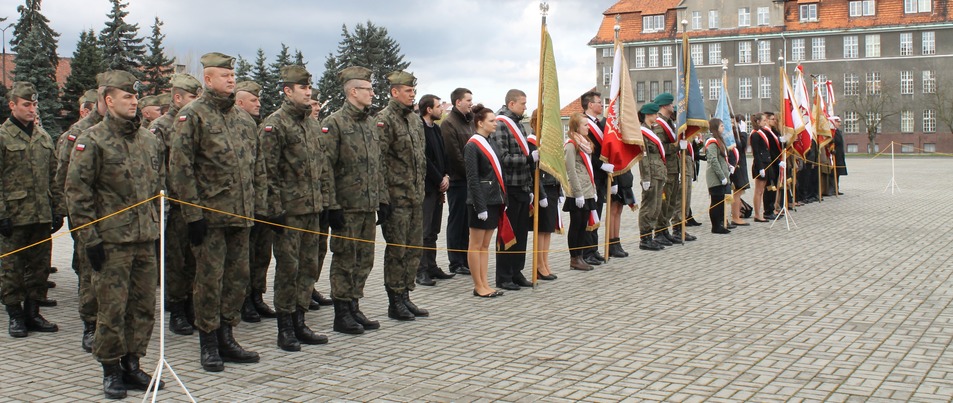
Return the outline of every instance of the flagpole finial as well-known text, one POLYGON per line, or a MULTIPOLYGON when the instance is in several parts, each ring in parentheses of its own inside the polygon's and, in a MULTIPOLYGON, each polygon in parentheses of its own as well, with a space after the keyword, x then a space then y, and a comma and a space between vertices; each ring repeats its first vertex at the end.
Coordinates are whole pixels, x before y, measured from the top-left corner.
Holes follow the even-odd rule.
POLYGON ((540 1, 540 5, 539 6, 541 15, 545 18, 548 14, 549 6, 547 1, 540 1))
POLYGON ((725 72, 728 68, 728 65, 729 61, 727 58, 723 58, 722 61, 722 67, 725 72))
POLYGON ((688 20, 686 19, 682 19, 684 20, 680 21, 684 31, 686 29, 688 24, 688 20))
POLYGON ((615 17, 615 24, 613 28, 616 34, 617 34, 620 32, 621 28, 620 21, 621 23, 621 15, 617 14, 615 17))

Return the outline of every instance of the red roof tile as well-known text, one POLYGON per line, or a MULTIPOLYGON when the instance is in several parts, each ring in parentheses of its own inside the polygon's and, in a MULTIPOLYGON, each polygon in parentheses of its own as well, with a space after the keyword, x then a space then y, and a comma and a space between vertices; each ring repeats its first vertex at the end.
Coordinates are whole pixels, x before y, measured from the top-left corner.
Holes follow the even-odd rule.
MULTIPOLYGON (((568 104, 563 107, 560 111, 560 116, 565 118, 571 116, 574 112, 583 113, 584 111, 579 101, 579 97, 577 97, 568 104)), ((594 87, 588 91, 596 91, 596 87, 594 87)), ((580 93, 580 98, 582 95, 580 93)))
MULTIPOLYGON (((15 67, 15 63, 16 55, 11 53, 7 53, 1 65, 5 67, 5 71, 0 72, 5 80, 7 88, 13 87, 12 86, 14 79, 13 71, 15 67)), ((71 64, 72 58, 60 57, 56 72, 56 80, 59 86, 63 87, 67 79, 71 73, 71 64)))

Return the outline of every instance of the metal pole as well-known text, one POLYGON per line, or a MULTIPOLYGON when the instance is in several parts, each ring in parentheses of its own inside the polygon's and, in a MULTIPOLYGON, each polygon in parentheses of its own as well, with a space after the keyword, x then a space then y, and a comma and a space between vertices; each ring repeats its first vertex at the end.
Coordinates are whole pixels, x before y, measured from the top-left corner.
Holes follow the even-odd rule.
POLYGON ((5 88, 7 84, 6 76, 7 78, 7 71, 5 66, 6 58, 6 45, 7 43, 5 39, 5 31, 15 25, 11 22, 8 26, 2 29, 2 41, 3 39, 2 48, 2 60, 0 68, 2 68, 2 83, 5 88))

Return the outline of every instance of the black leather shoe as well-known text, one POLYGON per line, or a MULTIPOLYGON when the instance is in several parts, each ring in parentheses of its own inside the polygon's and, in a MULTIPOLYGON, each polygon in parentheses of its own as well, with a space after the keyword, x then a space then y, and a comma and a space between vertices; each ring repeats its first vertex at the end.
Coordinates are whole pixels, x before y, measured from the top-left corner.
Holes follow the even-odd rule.
POLYGON ((218 340, 215 332, 205 332, 199 331, 200 347, 200 359, 203 369, 210 372, 221 372, 224 368, 224 363, 219 354, 218 345, 218 340))
POLYGON ((173 333, 181 335, 193 335, 194 329, 188 320, 186 312, 185 301, 181 302, 169 303, 169 309, 170 317, 169 328, 173 333))
POLYGON ((774 214, 765 214, 764 217, 765 220, 773 220, 777 218, 778 218, 778 216, 774 214))
POLYGON ((455 274, 464 275, 470 275, 471 273, 469 268, 464 266, 460 266, 450 270, 455 274))
POLYGON ((702 224, 694 219, 695 218, 689 218, 689 219, 686 223, 687 226, 701 226, 702 224))
POLYGON ((711 230, 712 233, 717 234, 727 234, 731 232, 730 230, 724 227, 716 227, 711 230))
POLYGON ((55 307, 59 304, 58 303, 55 299, 48 298, 44 298, 42 299, 36 300, 36 304, 41 307, 55 307))
POLYGON ((738 226, 736 224, 729 222, 726 228, 729 229, 734 229, 738 226))
POLYGON ((508 290, 515 291, 521 290, 521 287, 515 283, 511 281, 509 282, 498 283, 496 287, 501 288, 508 290))
POLYGON ((656 235, 653 239, 654 242, 660 244, 664 246, 671 246, 674 244, 661 232, 660 232, 656 234, 656 235))
POLYGON ((119 363, 113 364, 107 364, 103 363, 103 389, 105 397, 109 399, 124 399, 127 395, 127 388, 123 381, 123 369, 119 363))
POLYGON ((263 293, 258 291, 253 290, 251 293, 251 301, 255 309, 258 313, 261 318, 276 318, 277 316, 276 312, 263 301, 263 293))
POLYGON ((221 323, 217 333, 219 354, 223 362, 244 363, 256 363, 260 361, 260 357, 258 353, 246 350, 233 338, 232 325, 225 323, 221 323))
POLYGON ((293 332, 296 339, 301 343, 311 345, 327 344, 329 340, 326 335, 314 333, 307 325, 305 322, 305 310, 299 307, 293 315, 292 313, 293 328, 293 332))
POLYGON ((333 322, 333 330, 337 332, 348 334, 364 334, 364 327, 356 321, 351 313, 350 305, 350 301, 348 301, 333 299, 335 315, 333 322))
MULTIPOLYGON (((123 382, 128 389, 143 390, 147 390, 149 385, 152 381, 152 377, 141 370, 139 363, 139 357, 132 355, 126 355, 120 359, 120 365, 122 366, 123 372, 122 378, 123 382)), ((164 389, 164 382, 160 380, 158 382, 158 389, 160 390, 164 389)))
POLYGON ((19 304, 5 305, 10 318, 8 331, 11 337, 17 338, 28 337, 28 331, 22 306, 19 304))
POLYGON ((366 317, 360 309, 358 300, 351 300, 350 305, 351 313, 355 321, 359 323, 366 330, 375 330, 380 328, 380 324, 378 321, 369 319, 366 317))
POLYGON ((311 311, 315 311, 320 309, 321 305, 316 301, 312 299, 309 302, 308 310, 311 311))
POLYGON ((652 240, 648 238, 643 238, 638 247, 642 250, 647 250, 658 251, 663 249, 664 247, 656 243, 652 240))
POLYGON ((410 321, 415 320, 415 315, 409 311, 402 298, 402 293, 399 293, 387 287, 386 290, 389 300, 388 311, 388 317, 400 321, 410 321))
POLYGON ((85 352, 91 353, 95 335, 96 326, 96 322, 90 322, 84 321, 84 327, 82 341, 82 347, 85 352))
MULTIPOLYGON (((687 233, 683 234, 685 235, 685 241, 694 241, 698 238, 686 232, 687 233)), ((672 233, 675 238, 680 239, 682 238, 682 233, 677 231, 672 233)))
POLYGON ((410 312, 416 317, 429 317, 429 310, 421 308, 411 301, 409 297, 409 290, 405 289, 401 296, 403 302, 407 307, 410 312))
POLYGON ((415 282, 420 285, 429 286, 436 286, 436 281, 431 278, 429 274, 426 270, 418 270, 416 276, 415 282))
POLYGON ((549 281, 556 280, 558 277, 554 274, 545 275, 539 274, 538 277, 538 279, 549 281))
POLYGON ((29 331, 44 332, 58 332, 58 326, 46 320, 39 312, 39 304, 35 301, 27 299, 24 303, 24 310, 26 327, 29 331))
POLYGON ((522 287, 532 287, 533 283, 524 277, 520 276, 514 278, 513 282, 518 285, 522 287))
POLYGON ((56 283, 52 281, 47 281, 47 287, 51 289, 54 288, 56 288, 56 283))
POLYGON ((583 258, 584 261, 588 264, 592 266, 597 266, 602 264, 602 261, 598 260, 598 259, 591 255, 583 258))
MULTIPOLYGON (((678 244, 682 244, 683 242, 680 236, 676 236, 672 233, 670 233, 666 228, 666 230, 662 232, 662 234, 666 240, 667 240, 673 244, 673 245, 678 244)), ((668 246, 672 246, 670 245, 665 245, 668 246)))
POLYGON ((279 314, 276 321, 278 330, 277 335, 277 346, 284 351, 295 352, 300 351, 301 345, 295 335, 292 317, 292 314, 279 314))
POLYGON ((241 311, 241 319, 246 322, 253 323, 257 323, 261 321, 261 318, 251 301, 251 296, 247 295, 242 306, 241 311))
POLYGON ((437 267, 433 267, 426 271, 430 278, 435 279, 449 279, 454 277, 456 273, 448 273, 444 272, 441 268, 437 267))
POLYGON ((598 260, 602 263, 604 263, 607 261, 606 258, 597 251, 595 251, 589 256, 591 256, 598 260))
POLYGON ((334 304, 331 298, 326 297, 315 289, 312 289, 312 294, 311 298, 321 306, 330 306, 334 304))

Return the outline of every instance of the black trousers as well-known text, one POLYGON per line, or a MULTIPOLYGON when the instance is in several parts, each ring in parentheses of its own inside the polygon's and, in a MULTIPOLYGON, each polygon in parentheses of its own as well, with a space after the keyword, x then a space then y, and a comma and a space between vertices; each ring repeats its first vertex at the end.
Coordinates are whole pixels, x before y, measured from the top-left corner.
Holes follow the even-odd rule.
POLYGON ((724 227, 725 207, 725 186, 717 186, 708 188, 711 199, 709 213, 709 217, 712 225, 712 229, 715 229, 724 227))
MULTIPOLYGON (((596 185, 595 183, 597 197, 596 202, 596 207, 595 209, 601 221, 603 221, 604 216, 603 214, 604 208, 607 203, 606 187, 607 187, 606 181, 602 181, 596 180, 596 185)), ((589 248, 584 250, 584 256, 590 256, 598 253, 599 249, 598 245, 600 240, 598 233, 598 228, 591 231, 587 231, 589 238, 589 248)))
MULTIPOLYGON (((570 249, 570 256, 573 257, 583 256, 585 252, 593 245, 591 234, 596 231, 586 231, 590 210, 583 208, 576 208, 575 205, 569 209, 570 221, 567 236, 567 242, 570 249)), ((565 203, 575 203, 575 199, 567 199, 565 203)))
MULTIPOLYGON (((426 192, 423 205, 423 241, 422 246, 425 248, 436 248, 436 242, 442 225, 443 203, 443 197, 441 193, 437 192, 426 192)), ((437 268, 436 257, 436 249, 423 249, 421 255, 418 267, 418 271, 425 270, 432 270, 437 268)))
POLYGON ((466 202, 467 194, 466 180, 456 180, 451 182, 447 193, 448 211, 447 229, 446 233, 448 253, 449 265, 450 269, 454 269, 460 267, 468 267, 466 250, 468 249, 469 237, 468 215, 466 202))
MULTIPOLYGON (((496 274, 496 284, 513 281, 514 279, 525 278, 521 272, 525 265, 528 233, 532 225, 529 215, 529 194, 518 190, 510 190, 507 194, 508 203, 506 213, 515 234, 516 244, 502 253, 497 253, 496 258, 497 263, 496 274)), ((504 251, 497 245, 497 252, 504 251)))

